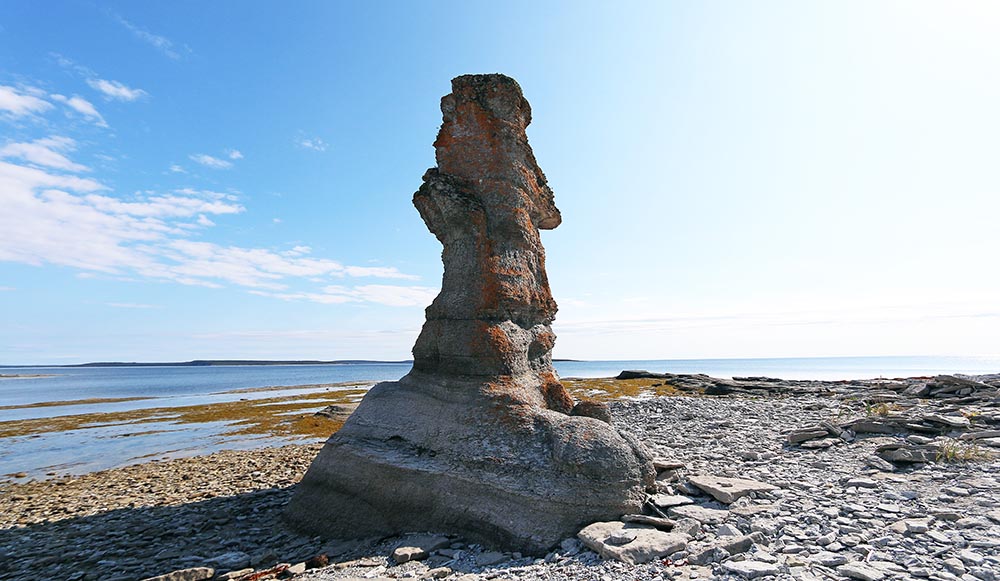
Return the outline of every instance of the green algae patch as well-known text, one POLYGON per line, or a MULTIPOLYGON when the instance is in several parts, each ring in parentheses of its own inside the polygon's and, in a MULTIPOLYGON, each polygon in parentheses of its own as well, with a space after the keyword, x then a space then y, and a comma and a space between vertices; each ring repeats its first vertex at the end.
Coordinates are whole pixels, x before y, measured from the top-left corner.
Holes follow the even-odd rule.
POLYGON ((317 391, 312 393, 281 397, 223 402, 189 406, 151 408, 127 411, 95 413, 0 422, 0 438, 49 434, 68 431, 122 425, 134 425, 137 429, 135 435, 141 435, 143 426, 156 431, 165 422, 176 425, 204 424, 214 422, 224 424, 219 436, 246 436, 311 439, 326 439, 343 425, 343 419, 338 416, 331 418, 314 414, 328 405, 349 407, 357 404, 368 390, 364 388, 317 391))
POLYGON ((560 380, 574 398, 580 400, 592 400, 608 402, 624 398, 646 398, 677 395, 679 390, 660 379, 647 378, 618 380, 614 378, 572 378, 560 380))

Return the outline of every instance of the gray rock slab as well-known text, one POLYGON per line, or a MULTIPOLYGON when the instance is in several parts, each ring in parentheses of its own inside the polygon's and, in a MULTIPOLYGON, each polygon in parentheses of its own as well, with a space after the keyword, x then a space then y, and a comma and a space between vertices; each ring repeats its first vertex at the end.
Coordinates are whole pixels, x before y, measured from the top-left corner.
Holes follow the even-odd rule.
POLYGON ((579 532, 578 537, 589 548, 606 558, 612 558, 632 565, 644 563, 672 554, 685 548, 689 539, 688 535, 664 532, 650 526, 614 521, 592 523, 579 532), (612 538, 619 540, 622 532, 635 535, 634 539, 624 544, 618 545, 611 542, 612 538))
POLYGON ((880 581, 886 577, 884 573, 871 567, 856 562, 852 562, 840 566, 836 569, 839 574, 852 579, 856 579, 860 581, 880 581))
POLYGON ((722 568, 727 571, 748 579, 753 579, 759 577, 776 575, 780 573, 780 569, 777 564, 753 560, 745 560, 743 561, 730 561, 722 564, 722 568))
POLYGON ((731 503, 737 499, 755 492, 765 492, 774 490, 778 487, 758 481, 747 479, 722 477, 704 474, 697 474, 689 477, 690 483, 713 497, 720 502, 727 504, 731 503))
POLYGON ((673 517, 678 518, 686 518, 695 520, 703 524, 722 524, 729 516, 729 511, 725 510, 708 508, 697 505, 685 505, 669 509, 668 514, 673 517))

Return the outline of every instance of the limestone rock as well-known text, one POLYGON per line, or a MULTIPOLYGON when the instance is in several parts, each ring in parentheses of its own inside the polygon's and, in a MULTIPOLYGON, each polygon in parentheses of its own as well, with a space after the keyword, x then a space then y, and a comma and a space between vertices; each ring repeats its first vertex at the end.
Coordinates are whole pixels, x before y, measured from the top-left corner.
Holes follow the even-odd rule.
POLYGON ((588 523, 640 512, 646 490, 656 478, 649 453, 637 440, 606 423, 601 406, 577 406, 559 381, 550 361, 555 338, 550 326, 557 310, 548 285, 539 230, 555 228, 562 220, 545 177, 535 160, 524 130, 531 121, 531 110, 515 80, 496 74, 461 76, 452 81, 452 93, 441 100, 444 121, 434 145, 438 166, 427 171, 413 202, 429 229, 443 245, 444 273, 441 292, 426 311, 426 321, 414 347, 413 371, 397 382, 382 383, 371 389, 340 431, 330 438, 302 481, 285 515, 300 530, 337 537, 395 534, 411 530, 434 530, 457 533, 471 540, 532 554, 542 553, 588 523))
POLYGON ((720 502, 727 504, 732 503, 737 499, 755 492, 765 492, 775 490, 775 486, 749 479, 729 478, 703 474, 689 476, 690 483, 713 497, 720 502))
POLYGON ((639 564, 672 554, 683 549, 689 540, 688 535, 664 532, 650 526, 613 521, 593 523, 579 532, 578 537, 589 548, 606 558, 611 558, 630 564, 639 564))

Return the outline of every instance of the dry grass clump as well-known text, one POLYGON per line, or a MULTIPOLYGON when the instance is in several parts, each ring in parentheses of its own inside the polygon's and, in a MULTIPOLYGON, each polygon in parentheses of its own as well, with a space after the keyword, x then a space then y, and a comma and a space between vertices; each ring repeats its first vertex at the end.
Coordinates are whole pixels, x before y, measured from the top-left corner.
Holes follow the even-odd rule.
POLYGON ((978 444, 954 440, 950 440, 941 445, 936 457, 936 462, 953 463, 962 463, 988 460, 993 456, 990 452, 981 448, 978 444))

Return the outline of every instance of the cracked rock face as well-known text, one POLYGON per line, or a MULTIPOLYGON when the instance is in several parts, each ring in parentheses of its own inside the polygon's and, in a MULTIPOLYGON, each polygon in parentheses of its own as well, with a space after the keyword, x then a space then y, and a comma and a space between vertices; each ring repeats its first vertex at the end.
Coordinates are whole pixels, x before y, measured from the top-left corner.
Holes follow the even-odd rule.
POLYGON ((588 401, 575 405, 552 369, 551 352, 555 339, 550 327, 557 309, 548 286, 539 229, 554 229, 562 221, 545 177, 534 158, 525 131, 531 120, 531 109, 513 78, 495 74, 462 76, 452 80, 452 93, 442 99, 443 124, 434 144, 438 166, 427 171, 413 201, 425 223, 443 245, 444 274, 441 293, 426 310, 426 322, 414 347, 414 369, 404 379, 375 385, 339 432, 330 438, 304 478, 285 515, 292 524, 305 531, 343 538, 426 530, 460 534, 471 540, 529 553, 541 553, 589 523, 637 511, 655 476, 649 453, 636 440, 607 424, 607 409, 588 401))

